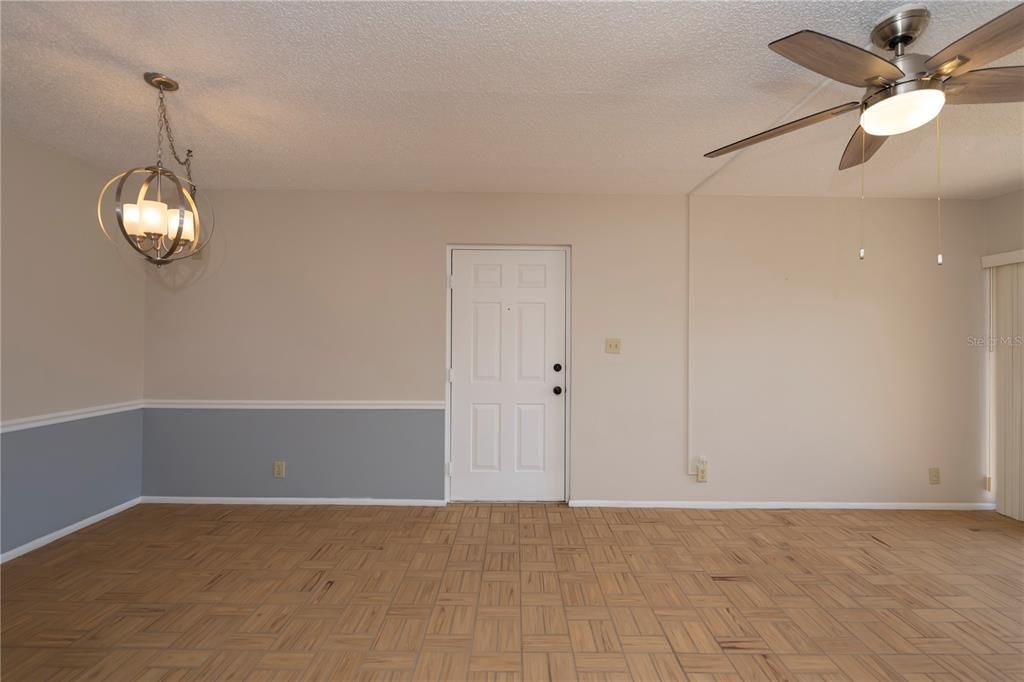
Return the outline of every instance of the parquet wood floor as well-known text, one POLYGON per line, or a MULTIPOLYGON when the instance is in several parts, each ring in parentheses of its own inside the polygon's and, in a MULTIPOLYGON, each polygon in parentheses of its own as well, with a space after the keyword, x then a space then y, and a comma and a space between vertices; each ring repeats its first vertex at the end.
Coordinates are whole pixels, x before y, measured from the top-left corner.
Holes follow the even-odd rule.
POLYGON ((427 508, 141 505, 2 566, 2 675, 4 682, 79 679, 114 680, 471 680, 488 681, 601 680, 1024 680, 1024 525, 989 512, 570 509, 563 505, 471 505, 427 508))

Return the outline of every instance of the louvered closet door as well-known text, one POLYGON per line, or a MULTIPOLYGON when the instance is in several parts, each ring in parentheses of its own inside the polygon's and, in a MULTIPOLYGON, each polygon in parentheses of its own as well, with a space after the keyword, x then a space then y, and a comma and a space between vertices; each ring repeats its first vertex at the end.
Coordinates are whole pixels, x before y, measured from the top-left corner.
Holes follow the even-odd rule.
POLYGON ((566 383, 566 253, 562 250, 453 250, 452 267, 451 483, 450 494, 453 500, 564 500, 564 455, 566 383))
POLYGON ((1024 520, 1024 263, 994 267, 991 292, 994 334, 994 433, 996 468, 996 498, 998 511, 1017 520, 1024 520))

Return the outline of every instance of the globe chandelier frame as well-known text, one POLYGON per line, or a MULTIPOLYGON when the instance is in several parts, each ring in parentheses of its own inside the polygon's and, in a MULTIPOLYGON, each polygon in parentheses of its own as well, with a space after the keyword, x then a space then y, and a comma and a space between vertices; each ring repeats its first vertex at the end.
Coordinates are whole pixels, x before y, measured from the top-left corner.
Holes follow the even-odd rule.
POLYGON ((110 214, 109 206, 105 208, 106 198, 113 187, 113 222, 124 239, 139 256, 158 267, 199 254, 209 243, 214 231, 214 215, 210 202, 196 203, 198 187, 193 180, 192 171, 193 150, 188 148, 183 156, 178 153, 166 106, 165 93, 179 90, 178 82, 160 73, 148 72, 143 75, 146 82, 158 90, 157 113, 157 160, 155 165, 135 167, 113 176, 101 189, 97 202, 97 216, 102 232, 111 240, 113 231, 104 220, 104 213, 110 214), (185 171, 184 178, 164 166, 164 138, 172 157, 185 171))

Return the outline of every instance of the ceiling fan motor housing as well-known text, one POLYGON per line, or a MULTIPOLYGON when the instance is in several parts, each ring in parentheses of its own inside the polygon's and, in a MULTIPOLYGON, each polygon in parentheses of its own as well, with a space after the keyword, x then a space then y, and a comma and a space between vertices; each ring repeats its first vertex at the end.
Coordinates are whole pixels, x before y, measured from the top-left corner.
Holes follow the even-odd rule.
POLYGON ((880 86, 868 86, 862 98, 861 107, 862 111, 883 100, 898 95, 919 90, 944 90, 943 79, 928 77, 928 70, 925 64, 929 56, 918 54, 905 54, 890 60, 905 73, 905 77, 894 83, 880 86))
POLYGON ((906 54, 894 58, 890 61, 903 71, 906 76, 898 82, 916 79, 924 76, 929 73, 926 63, 928 56, 919 54, 906 54))
POLYGON ((922 90, 935 90, 940 91, 944 90, 942 81, 938 79, 909 79, 884 88, 868 89, 862 101, 862 111, 886 99, 899 95, 922 90))

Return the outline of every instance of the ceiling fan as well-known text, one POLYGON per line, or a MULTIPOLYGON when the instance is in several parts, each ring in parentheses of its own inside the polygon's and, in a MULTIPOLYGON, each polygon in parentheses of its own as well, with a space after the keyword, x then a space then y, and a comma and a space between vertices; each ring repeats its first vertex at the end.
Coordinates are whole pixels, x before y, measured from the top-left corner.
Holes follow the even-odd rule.
POLYGON ((984 65, 1024 47, 1024 4, 1021 4, 963 36, 931 57, 905 51, 924 31, 930 19, 930 12, 921 4, 900 8, 877 24, 871 34, 871 41, 876 47, 893 53, 892 59, 887 59, 848 43, 811 30, 803 30, 769 44, 770 49, 803 67, 842 83, 865 88, 864 97, 786 123, 707 153, 705 157, 714 158, 809 126, 855 110, 860 110, 860 124, 848 143, 840 161, 839 170, 856 166, 870 159, 889 137, 913 130, 934 119, 945 104, 980 104, 1024 101, 1024 65, 981 69, 984 65))

